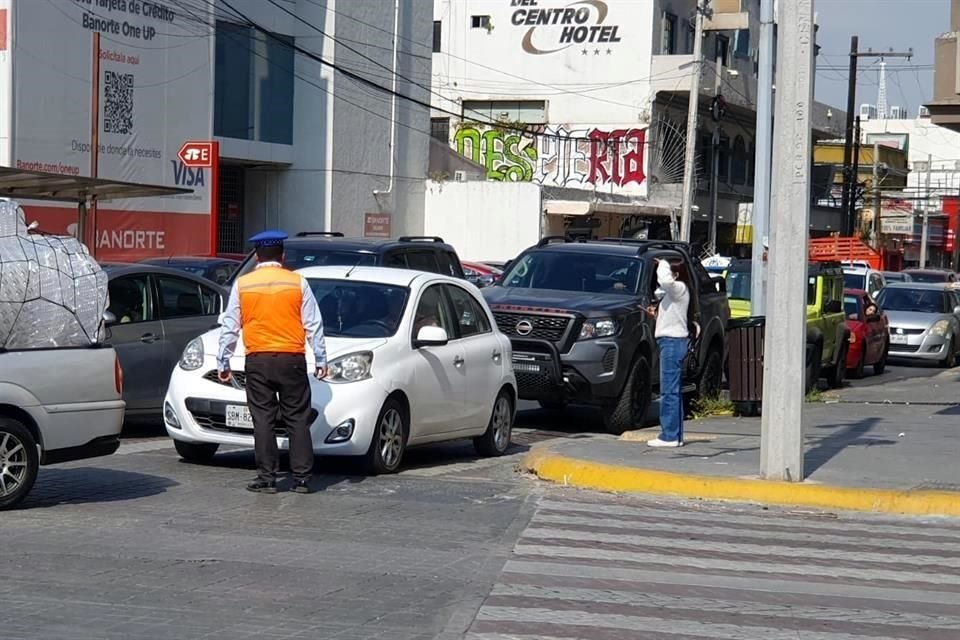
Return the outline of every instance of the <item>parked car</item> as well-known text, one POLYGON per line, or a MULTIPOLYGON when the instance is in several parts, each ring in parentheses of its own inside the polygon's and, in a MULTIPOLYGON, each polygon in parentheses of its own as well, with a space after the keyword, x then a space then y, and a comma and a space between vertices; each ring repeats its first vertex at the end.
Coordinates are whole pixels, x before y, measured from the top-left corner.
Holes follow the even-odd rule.
POLYGON ((481 263, 460 261, 466 275, 466 279, 478 287, 481 288, 494 284, 503 273, 500 269, 481 263))
MULTIPOLYGON (((397 472, 409 446, 470 437, 480 455, 501 456, 509 447, 516 402, 516 382, 511 365, 511 342, 497 330, 492 314, 475 287, 454 277, 387 268, 310 267, 302 270, 317 299, 324 317, 329 374, 322 382, 311 378, 312 395, 311 432, 316 454, 363 457, 371 474, 397 472)), ((219 383, 216 366, 219 331, 210 331, 189 343, 172 375, 164 407, 166 429, 181 456, 188 461, 209 461, 221 444, 253 447, 252 423, 244 390, 244 355, 242 339, 230 364, 238 385, 219 383)), ((276 425, 280 448, 288 447, 283 425, 276 425)), ((309 369, 313 369, 312 354, 307 355, 309 369)))
POLYGON ((872 268, 868 263, 862 262, 843 262, 842 265, 844 277, 844 289, 864 290, 871 296, 876 296, 885 285, 885 279, 882 272, 872 268))
POLYGON ((911 277, 913 282, 926 283, 937 283, 956 284, 958 281, 957 275, 954 271, 947 269, 925 268, 926 269, 913 268, 902 271, 911 277))
POLYGON ((12 508, 26 497, 35 483, 40 466, 113 454, 118 449, 124 416, 124 403, 122 399, 122 374, 117 352, 100 344, 86 347, 16 350, 0 352, 0 510, 12 508))
POLYGON ((693 279, 693 294, 699 308, 699 323, 702 327, 698 350, 685 374, 685 388, 707 398, 719 394, 726 351, 726 325, 729 314, 728 301, 699 262, 691 258, 688 244, 618 238, 596 241, 574 241, 560 237, 547 237, 518 256, 496 285, 482 290, 495 315, 497 325, 513 342, 513 358, 521 398, 538 401, 544 408, 559 409, 568 404, 582 404, 600 408, 607 431, 619 434, 643 421, 659 381, 658 351, 654 336, 654 321, 644 310, 652 303, 656 286, 655 259, 683 260, 693 279))
POLYGON ((163 266, 187 272, 207 279, 221 285, 226 284, 241 263, 237 260, 219 257, 206 257, 172 256, 161 258, 149 258, 141 261, 141 264, 148 264, 158 266, 163 266))
MULTIPOLYGON (((409 236, 393 239, 345 238, 341 232, 301 232, 284 242, 284 266, 293 270, 314 266, 377 266, 417 270, 465 279, 466 275, 455 249, 444 242, 442 238, 430 236, 409 236)), ((255 256, 251 253, 233 275, 234 279, 252 270, 256 264, 255 256)))
POLYGON ((872 366, 875 374, 880 375, 884 372, 889 354, 889 339, 888 320, 886 315, 872 297, 865 291, 847 288, 844 292, 844 311, 847 316, 846 325, 850 332, 849 347, 846 360, 848 372, 855 378, 863 377, 866 366, 872 366), (875 310, 877 313, 867 313, 868 309, 875 310))
POLYGON ((218 324, 218 317, 225 306, 227 290, 204 278, 180 270, 141 264, 126 265, 106 263, 101 265, 109 278, 109 310, 112 316, 108 341, 116 350, 125 373, 124 395, 128 415, 147 414, 160 415, 170 375, 188 342, 218 324))
POLYGON ((876 299, 889 318, 890 358, 936 362, 945 367, 956 366, 960 352, 960 297, 950 284, 939 283, 910 282, 889 284, 876 299))
POLYGON ((889 284, 895 282, 912 282, 913 280, 909 273, 901 271, 896 272, 888 271, 883 272, 885 283, 889 284))
MULTIPOLYGON (((842 385, 846 375, 846 362, 850 333, 846 326, 843 306, 844 272, 838 262, 809 262, 808 267, 808 280, 806 292, 807 306, 806 364, 806 390, 813 389, 823 374, 831 388, 836 388, 842 385)), ((751 262, 747 260, 732 261, 726 273, 726 288, 732 318, 751 317, 751 262)))

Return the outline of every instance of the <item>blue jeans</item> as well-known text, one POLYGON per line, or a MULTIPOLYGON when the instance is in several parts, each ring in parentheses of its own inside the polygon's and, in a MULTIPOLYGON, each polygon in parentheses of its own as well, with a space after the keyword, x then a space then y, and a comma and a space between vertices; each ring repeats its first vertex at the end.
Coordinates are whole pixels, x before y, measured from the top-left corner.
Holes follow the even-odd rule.
POLYGON ((662 337, 657 339, 660 352, 660 408, 661 440, 671 442, 683 440, 683 420, 684 416, 683 401, 681 390, 683 373, 683 363, 688 350, 688 338, 672 338, 662 337))

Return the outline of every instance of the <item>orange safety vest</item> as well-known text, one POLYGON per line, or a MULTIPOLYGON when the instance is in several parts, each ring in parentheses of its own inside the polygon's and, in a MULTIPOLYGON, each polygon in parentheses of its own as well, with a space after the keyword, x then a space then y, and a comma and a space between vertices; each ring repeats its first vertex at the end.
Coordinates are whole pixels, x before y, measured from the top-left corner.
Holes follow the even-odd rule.
POLYGON ((302 277, 284 268, 267 266, 255 270, 239 278, 237 283, 240 303, 241 326, 246 353, 285 353, 304 354, 306 335, 302 319, 302 277))

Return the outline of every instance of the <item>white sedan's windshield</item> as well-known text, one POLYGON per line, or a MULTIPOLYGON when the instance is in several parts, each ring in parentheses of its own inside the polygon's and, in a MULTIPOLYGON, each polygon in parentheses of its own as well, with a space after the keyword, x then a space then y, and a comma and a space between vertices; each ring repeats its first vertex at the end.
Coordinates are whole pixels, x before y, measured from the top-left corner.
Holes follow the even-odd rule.
POLYGON ((309 279, 308 281, 320 307, 325 336, 351 338, 383 338, 393 336, 397 331, 409 293, 406 287, 339 279, 309 279))

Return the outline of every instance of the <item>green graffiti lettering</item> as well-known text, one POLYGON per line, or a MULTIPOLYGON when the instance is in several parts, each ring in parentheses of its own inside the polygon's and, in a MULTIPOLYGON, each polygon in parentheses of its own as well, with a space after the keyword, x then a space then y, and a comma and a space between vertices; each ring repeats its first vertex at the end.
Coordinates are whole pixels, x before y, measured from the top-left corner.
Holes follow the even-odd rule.
POLYGON ((508 130, 494 128, 482 130, 473 125, 465 125, 459 128, 454 138, 454 145, 459 154, 484 167, 489 180, 523 182, 532 182, 538 154, 533 142, 525 139, 522 135, 508 132, 508 130))

